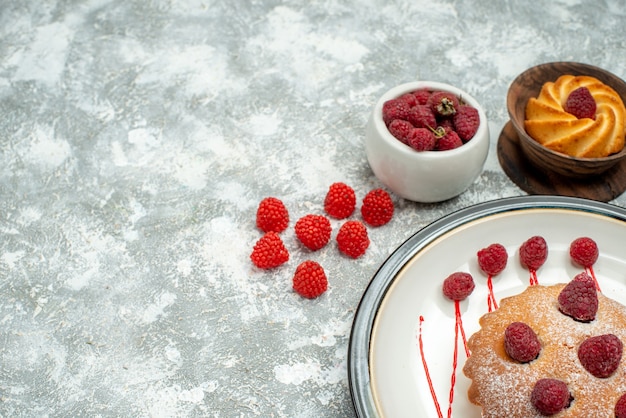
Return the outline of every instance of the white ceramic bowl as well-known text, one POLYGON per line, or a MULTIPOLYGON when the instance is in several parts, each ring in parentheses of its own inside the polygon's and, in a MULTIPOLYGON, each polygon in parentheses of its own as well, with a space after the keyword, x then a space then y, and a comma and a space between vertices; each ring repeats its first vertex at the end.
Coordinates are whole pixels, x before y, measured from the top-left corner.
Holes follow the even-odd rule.
POLYGON ((381 96, 373 108, 366 128, 365 143, 366 154, 369 164, 377 178, 394 193, 408 200, 427 203, 447 200, 464 192, 482 172, 489 149, 490 136, 485 112, 477 101, 467 93, 453 86, 444 83, 429 81, 415 81, 394 87, 381 96), (465 102, 478 110, 480 119, 480 125, 474 137, 462 146, 452 150, 417 152, 391 135, 382 118, 382 109, 384 102, 421 88, 448 91, 462 98, 465 102))

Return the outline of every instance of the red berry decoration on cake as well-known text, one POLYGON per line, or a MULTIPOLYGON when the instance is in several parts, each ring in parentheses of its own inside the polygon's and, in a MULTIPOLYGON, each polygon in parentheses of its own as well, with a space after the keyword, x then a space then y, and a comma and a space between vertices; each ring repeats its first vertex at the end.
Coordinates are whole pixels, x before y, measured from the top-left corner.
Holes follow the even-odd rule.
POLYGON ((260 202, 256 214, 256 224, 259 229, 264 232, 281 232, 287 228, 289 221, 289 215, 285 206, 282 201, 274 197, 267 197, 260 202))
POLYGON ((598 378, 608 378, 616 371, 620 363, 623 349, 623 345, 620 339, 612 333, 588 338, 579 346, 578 353, 578 358, 585 369, 594 376, 598 378))
POLYGON ((571 317, 576 321, 587 322, 594 320, 598 309, 598 299, 596 287, 593 279, 588 274, 583 272, 574 277, 562 290, 558 297, 559 310, 564 314, 571 317))
POLYGON ((493 289, 492 278, 501 272, 506 267, 508 259, 508 253, 503 245, 495 243, 478 251, 477 256, 480 269, 487 275, 488 295, 488 311, 490 312, 498 308, 493 289))
POLYGON ((362 222, 355 220, 348 220, 340 228, 337 234, 336 239, 339 250, 344 254, 352 258, 357 258, 363 255, 369 246, 370 242, 366 227, 362 222))
POLYGON ((349 186, 342 182, 332 183, 324 199, 324 209, 328 215, 336 219, 344 219, 350 216, 354 212, 356 205, 356 196, 354 190, 349 186))
POLYGON ((374 189, 367 193, 363 200, 361 208, 361 214, 364 221, 369 225, 375 227, 381 226, 387 224, 392 219, 394 212, 394 204, 389 194, 384 189, 374 189))
POLYGON ((593 269, 593 265, 597 260, 599 256, 599 250, 595 241, 588 237, 581 237, 574 240, 570 245, 570 255, 573 261, 584 268, 590 274, 594 281, 598 291, 601 291, 593 269))
POLYGON ((293 277, 293 288, 297 293, 306 298, 312 299, 317 297, 324 293, 327 289, 328 283, 324 268, 318 263, 312 260, 308 260, 303 262, 297 267, 293 277))
POLYGON ((537 276, 537 271, 545 262, 547 258, 548 252, 547 244, 544 238, 540 236, 533 236, 522 244, 519 249, 520 260, 521 264, 529 270, 530 274, 530 285, 535 285, 539 284, 537 276))
POLYGON ((295 225, 295 233, 300 242, 306 247, 312 251, 316 251, 324 247, 329 242, 331 235, 331 225, 329 219, 322 215, 310 214, 299 219, 295 225))
POLYGON ((615 413, 615 418, 626 418, 626 394, 625 394, 620 397, 616 403, 614 411, 615 413))
POLYGON ((514 322, 509 324, 505 330, 504 345, 506 353, 513 359, 521 363, 527 363, 537 358, 541 350, 541 344, 537 335, 531 327, 525 323, 521 322, 514 322))
POLYGON ((595 119, 595 117, 597 106, 595 101, 591 93, 587 87, 579 87, 571 92, 566 101, 564 108, 565 111, 575 116, 579 119, 586 118, 595 119))
POLYGON ((277 267, 283 264, 289 260, 289 254, 280 237, 276 232, 268 232, 257 241, 250 256, 250 258, 254 265, 262 269, 269 269, 277 267))
POLYGON ((570 405, 572 398, 566 383, 560 380, 551 378, 544 378, 537 381, 531 393, 531 402, 540 414, 548 416, 553 415, 565 409, 570 405))

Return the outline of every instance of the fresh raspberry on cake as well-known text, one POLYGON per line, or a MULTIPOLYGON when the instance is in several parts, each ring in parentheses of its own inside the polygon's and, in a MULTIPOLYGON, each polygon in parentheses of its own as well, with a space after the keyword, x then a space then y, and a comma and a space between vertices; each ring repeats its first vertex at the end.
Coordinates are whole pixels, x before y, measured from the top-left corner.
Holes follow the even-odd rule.
POLYGON ((292 280, 294 290, 303 297, 312 299, 317 297, 324 293, 327 289, 328 283, 324 268, 318 263, 312 260, 308 260, 303 262, 297 267, 292 280))
POLYGON ((625 394, 620 397, 616 403, 614 411, 615 413, 615 418, 626 418, 626 394, 625 394))
POLYGON ((473 278, 470 273, 462 272, 455 272, 448 276, 443 283, 443 294, 449 299, 455 301, 461 301, 468 297, 473 292, 475 285, 473 278))
POLYGON ((256 214, 256 224, 258 228, 264 232, 281 232, 287 228, 289 221, 289 214, 284 204, 280 199, 273 197, 267 197, 260 202, 256 214))
POLYGON ((384 189, 374 189, 367 193, 363 200, 361 208, 361 214, 364 221, 368 224, 375 227, 385 225, 392 219, 394 212, 394 204, 389 194, 384 189))
POLYGON ((536 409, 543 415, 553 415, 561 411, 570 405, 572 398, 566 383, 560 380, 551 378, 543 378, 536 382, 531 394, 531 402, 536 409))
POLYGON ((521 264, 530 270, 537 270, 544 264, 547 258, 548 252, 547 244, 544 238, 540 236, 533 236, 522 244, 519 249, 520 260, 521 264))
POLYGON ((385 123, 387 126, 392 120, 399 119, 406 120, 410 107, 405 101, 397 99, 392 99, 387 101, 383 104, 382 111, 382 116, 385 123))
POLYGON ((321 249, 329 242, 331 235, 331 225, 329 220, 325 216, 313 214, 309 214, 299 219, 295 225, 295 232, 297 237, 304 246, 313 251, 321 249))
POLYGON ((349 186, 341 182, 331 184, 324 200, 324 209, 329 216, 338 219, 344 219, 350 216, 354 212, 356 205, 356 196, 354 190, 349 186))
POLYGON ((564 110, 580 119, 585 118, 595 119, 597 107, 596 103, 591 93, 588 88, 583 86, 575 89, 571 92, 566 100, 564 107, 564 110))
POLYGON ((505 330, 504 343, 505 350, 511 358, 522 363, 527 363, 537 358, 541 350, 541 344, 537 335, 531 327, 525 323, 521 322, 514 322, 509 324, 505 330))
POLYGON ((389 124, 388 129, 391 134, 397 139, 406 144, 408 144, 408 139, 410 132, 415 128, 409 121, 399 119, 395 119, 389 124))
POLYGON ((453 117, 454 127, 456 132, 464 143, 470 140, 475 134, 479 128, 480 120, 479 114, 477 109, 468 105, 460 105, 453 117))
POLYGON ((506 267, 508 259, 508 255, 504 246, 498 243, 494 243, 478 251, 477 256, 480 269, 488 275, 494 276, 500 273, 506 267))
POLYGON ((421 152, 426 151, 430 151, 434 149, 436 144, 436 140, 435 136, 429 129, 425 128, 413 128, 410 132, 407 138, 407 145, 408 145, 415 150, 421 152))
POLYGON ((336 237, 339 250, 344 254, 352 258, 357 258, 363 255, 369 246, 370 242, 365 225, 359 221, 355 220, 351 220, 344 223, 340 228, 336 237))
POLYGON ((457 148, 463 145, 463 143, 458 134, 454 131, 449 131, 442 136, 437 139, 435 148, 439 151, 443 151, 450 150, 457 148))
POLYGON ((559 310, 564 314, 569 316, 578 321, 587 322, 594 320, 598 309, 598 299, 596 287, 592 278, 586 273, 580 273, 563 288, 558 297, 559 310))
POLYGON ((414 127, 418 128, 422 128, 433 129, 437 126, 437 122, 434 114, 429 106, 423 105, 418 105, 411 108, 408 113, 407 119, 414 127))
POLYGON ((584 267, 590 267, 597 261, 599 254, 598 246, 594 240, 588 237, 580 237, 573 241, 570 246, 570 255, 573 261, 584 267))
POLYGON ((432 93, 428 100, 428 104, 436 116, 445 117, 450 117, 456 113, 459 106, 459 102, 457 97, 452 93, 444 91, 437 91, 432 93))
POLYGON ((578 353, 578 358, 585 369, 594 376, 598 378, 606 378, 612 375, 618 367, 622 356, 623 345, 620 339, 613 334, 606 334, 588 338, 579 346, 578 353))
POLYGON ((254 265, 262 269, 269 269, 277 267, 283 264, 289 260, 289 254, 280 237, 276 232, 268 232, 255 243, 250 258, 254 265))

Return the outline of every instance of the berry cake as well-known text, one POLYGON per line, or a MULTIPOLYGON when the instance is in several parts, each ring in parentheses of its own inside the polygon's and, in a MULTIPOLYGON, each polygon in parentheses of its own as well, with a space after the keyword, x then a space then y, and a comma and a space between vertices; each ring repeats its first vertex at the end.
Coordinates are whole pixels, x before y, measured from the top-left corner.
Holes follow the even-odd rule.
POLYGON ((548 286, 532 285, 520 294, 502 299, 499 309, 481 316, 480 322, 481 329, 469 338, 468 344, 471 354, 463 369, 466 376, 472 380, 468 395, 469 401, 482 407, 482 417, 539 417, 543 416, 566 417, 614 417, 621 404, 620 398, 626 393, 626 361, 622 355, 622 342, 626 342, 626 307, 596 291, 590 277, 582 272, 569 283, 548 286))
POLYGON ((554 82, 549 82, 544 84, 537 98, 528 99, 525 114, 525 129, 529 136, 549 149, 574 157, 591 158, 605 157, 623 150, 625 140, 626 109, 622 100, 617 92, 594 77, 584 76, 563 75, 554 82))

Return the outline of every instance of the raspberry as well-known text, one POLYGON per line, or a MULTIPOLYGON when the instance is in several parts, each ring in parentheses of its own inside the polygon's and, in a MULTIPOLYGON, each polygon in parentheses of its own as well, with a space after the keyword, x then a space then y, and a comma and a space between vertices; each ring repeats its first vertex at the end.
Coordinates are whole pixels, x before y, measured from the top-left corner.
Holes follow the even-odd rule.
POLYGON ((477 255, 478 259, 478 263, 481 270, 488 275, 496 275, 502 271, 506 266, 508 259, 508 255, 505 248, 500 244, 495 243, 490 245, 489 246, 478 251, 477 255))
POLYGON ((404 101, 409 107, 412 107, 418 105, 417 99, 415 95, 411 93, 406 93, 399 97, 398 96, 398 100, 404 101))
POLYGON ((325 216, 310 214, 299 219, 295 225, 295 234, 302 244, 309 249, 315 251, 321 249, 329 242, 331 235, 331 226, 330 222, 325 216))
POLYGON ((353 258, 357 258, 364 254, 370 243, 366 227, 359 221, 351 220, 344 223, 340 228, 336 237, 339 250, 346 255, 353 258))
POLYGON ((625 394, 620 397, 616 403, 615 408, 615 418, 626 418, 626 394, 625 394))
POLYGON ((504 343, 505 350, 511 358, 522 363, 527 363, 537 358, 541 350, 541 344, 534 330, 528 325, 522 322, 514 322, 509 324, 505 330, 504 343))
POLYGON ((560 380, 548 378, 537 380, 531 394, 531 402, 536 409, 543 415, 553 415, 568 407, 571 403, 572 397, 565 383, 560 380))
POLYGON ((391 121, 388 127, 389 132, 396 138, 402 142, 408 145, 408 137, 410 133, 415 127, 409 122, 404 120, 398 119, 394 119, 396 120, 391 121))
POLYGON ((456 132, 450 131, 443 135, 442 137, 438 138, 435 146, 436 150, 441 151, 451 150, 459 147, 463 145, 462 141, 456 132))
POLYGON ((390 122, 395 119, 399 119, 406 120, 410 107, 405 101, 396 99, 392 99, 387 101, 383 104, 382 112, 383 120, 387 126, 390 122))
POLYGON ((289 260, 289 254, 278 234, 274 232, 268 232, 257 241, 250 256, 250 258, 254 265, 262 269, 268 269, 280 266, 289 260))
POLYGON ((533 236, 523 243, 519 248, 519 252, 521 264, 530 270, 537 270, 543 265, 547 258, 548 252, 547 244, 544 238, 540 236, 533 236))
POLYGON ((258 228, 264 232, 281 232, 287 228, 289 221, 289 215, 287 210, 282 201, 274 197, 267 197, 260 202, 256 214, 256 224, 258 228))
POLYGON ((471 294, 475 287, 473 278, 469 273, 461 272, 455 272, 448 276, 443 283, 443 294, 449 299, 455 301, 460 301, 465 299, 471 294))
POLYGON ((334 183, 330 186, 324 201, 324 209, 329 216, 338 219, 344 219, 348 217, 353 213, 356 206, 356 196, 354 190, 349 186, 344 183, 338 182, 339 183, 334 183))
POLYGON ((598 302, 597 291, 593 279, 586 273, 580 273, 562 289, 558 297, 559 309, 562 313, 578 321, 587 322, 594 320, 598 307, 598 302))
POLYGON ((427 89, 423 88, 424 89, 419 89, 413 92, 413 94, 416 98, 417 103, 420 105, 426 105, 431 94, 431 91, 427 89))
POLYGON ((453 117, 453 119, 455 130, 464 143, 470 140, 475 134, 478 129, 480 122, 479 114, 477 109, 468 105, 460 105, 453 117))
POLYGON ((620 339, 612 333, 588 338, 579 346, 578 353, 578 358, 585 369, 594 376, 598 378, 606 378, 612 375, 618 367, 622 356, 623 345, 620 339))
POLYGON ((428 104, 436 116, 448 117, 455 114, 459 106, 459 102, 456 96, 452 93, 444 91, 438 91, 432 93, 428 100, 428 104))
POLYGON ((597 109, 596 103, 588 88, 586 87, 579 87, 571 92, 566 101, 564 106, 564 110, 580 119, 585 118, 595 119, 596 107, 597 109))
POLYGON ((407 145, 408 145, 415 150, 420 152, 425 151, 430 151, 434 149, 436 143, 436 139, 434 135, 431 131, 426 128, 413 128, 410 132, 407 138, 407 145))
POLYGON ((408 113, 407 119, 414 127, 419 128, 426 128, 433 129, 436 127, 437 123, 435 116, 430 107, 423 105, 418 105, 411 108, 408 113))
POLYGON ((590 267, 598 260, 599 252, 597 245, 594 240, 588 237, 582 237, 574 240, 570 246, 570 255, 573 261, 584 267, 590 267))
POLYGON ((361 214, 364 221, 371 226, 381 226, 387 224, 392 218, 394 211, 394 206, 390 196, 384 189, 374 189, 365 195, 361 208, 361 214))
POLYGON ((328 284, 325 272, 322 266, 314 261, 308 260, 303 262, 297 267, 293 277, 293 288, 297 293, 306 298, 316 298, 326 291, 328 284))

